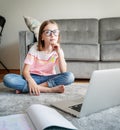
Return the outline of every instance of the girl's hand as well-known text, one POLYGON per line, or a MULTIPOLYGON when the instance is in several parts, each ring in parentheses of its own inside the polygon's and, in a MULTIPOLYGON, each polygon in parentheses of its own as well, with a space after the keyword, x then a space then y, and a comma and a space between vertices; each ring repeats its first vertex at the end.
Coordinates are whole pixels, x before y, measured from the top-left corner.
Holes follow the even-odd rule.
POLYGON ((31 83, 27 83, 29 84, 29 89, 30 95, 34 95, 39 96, 40 95, 40 91, 39 86, 35 83, 29 82, 31 83))
POLYGON ((38 96, 40 93, 40 88, 39 87, 31 76, 29 71, 30 69, 30 65, 26 64, 25 63, 23 70, 23 75, 28 83, 29 91, 30 95, 34 95, 38 96))
POLYGON ((52 48, 53 46, 53 50, 55 50, 58 54, 58 60, 57 58, 59 65, 59 69, 61 73, 64 72, 68 71, 67 70, 67 66, 64 56, 62 49, 60 48, 60 44, 58 43, 51 43, 52 48))
POLYGON ((58 54, 60 51, 60 47, 59 43, 51 43, 51 44, 53 48, 53 50, 55 50, 58 54))

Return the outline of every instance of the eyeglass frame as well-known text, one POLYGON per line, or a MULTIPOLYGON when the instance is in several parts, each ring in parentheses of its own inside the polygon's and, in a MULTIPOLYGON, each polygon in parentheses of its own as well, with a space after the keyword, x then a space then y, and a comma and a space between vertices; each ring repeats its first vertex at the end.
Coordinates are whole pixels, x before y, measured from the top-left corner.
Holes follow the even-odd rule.
POLYGON ((60 30, 59 29, 51 30, 47 29, 49 30, 43 30, 43 32, 47 37, 51 36, 52 32, 54 35, 54 36, 59 36, 60 32, 60 30), (49 31, 51 33, 48 35, 44 32, 49 31), (59 31, 57 32, 58 34, 57 35, 55 34, 56 32, 54 31, 59 31))

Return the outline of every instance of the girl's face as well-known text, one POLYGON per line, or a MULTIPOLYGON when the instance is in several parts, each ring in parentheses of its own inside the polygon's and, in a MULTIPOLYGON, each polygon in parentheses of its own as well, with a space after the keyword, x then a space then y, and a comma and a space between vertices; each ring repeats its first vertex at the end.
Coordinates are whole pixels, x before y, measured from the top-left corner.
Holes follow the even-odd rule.
POLYGON ((46 26, 45 27, 42 34, 42 41, 43 39, 46 46, 46 44, 49 45, 53 43, 57 43, 58 42, 59 34, 58 26, 55 24, 50 24, 52 23, 49 24, 46 26))

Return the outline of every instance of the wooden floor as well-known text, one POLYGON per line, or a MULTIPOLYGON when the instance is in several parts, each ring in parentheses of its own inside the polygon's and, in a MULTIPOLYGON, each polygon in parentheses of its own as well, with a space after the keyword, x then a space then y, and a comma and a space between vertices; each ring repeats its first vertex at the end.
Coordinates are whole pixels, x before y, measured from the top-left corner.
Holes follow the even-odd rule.
MULTIPOLYGON (((6 70, 0 69, 0 82, 4 81, 3 80, 4 75, 8 73, 6 70)), ((75 82, 78 83, 88 83, 89 81, 89 79, 76 79, 75 82)), ((10 73, 20 74, 20 70, 9 70, 9 74, 10 73)))
POLYGON ((13 73, 20 74, 20 70, 9 70, 9 72, 5 71, 7 70, 1 69, 0 70, 0 82, 4 81, 3 80, 4 75, 9 73, 13 73))

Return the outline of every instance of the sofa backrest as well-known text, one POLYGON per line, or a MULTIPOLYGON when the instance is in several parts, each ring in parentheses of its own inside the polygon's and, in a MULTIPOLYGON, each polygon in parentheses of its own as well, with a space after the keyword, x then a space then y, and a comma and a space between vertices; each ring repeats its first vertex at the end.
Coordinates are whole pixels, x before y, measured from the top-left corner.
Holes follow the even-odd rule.
POLYGON ((68 43, 87 44, 96 43, 94 44, 98 43, 98 20, 93 18, 88 18, 90 19, 58 19, 54 20, 58 23, 61 33, 60 32, 61 36, 61 43, 68 43))
POLYGON ((115 17, 111 18, 103 18, 99 20, 99 32, 100 30, 99 35, 99 41, 102 45, 102 43, 107 43, 107 41, 113 41, 111 42, 115 41, 114 42, 118 40, 120 40, 120 17, 115 17))

